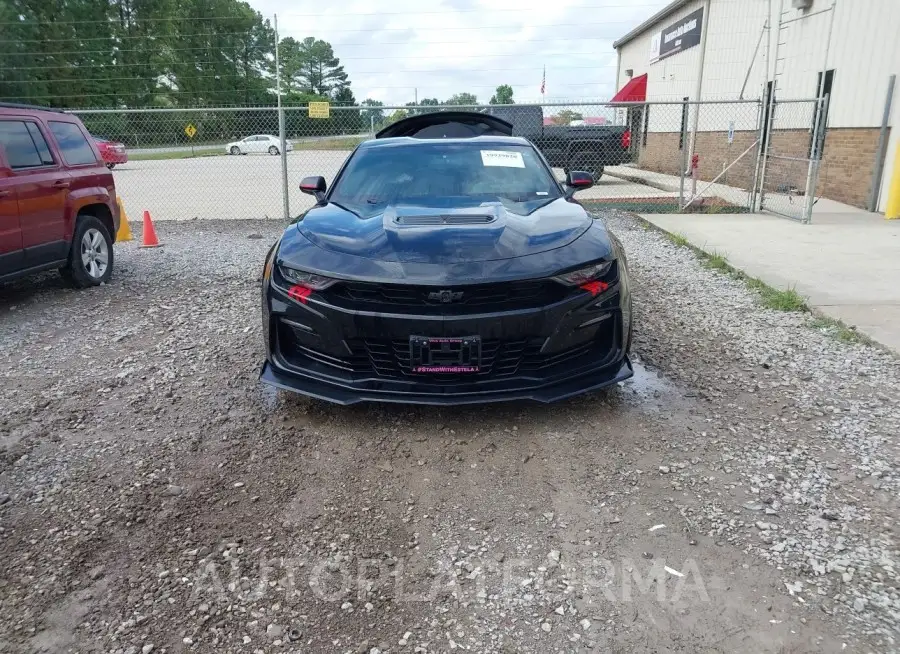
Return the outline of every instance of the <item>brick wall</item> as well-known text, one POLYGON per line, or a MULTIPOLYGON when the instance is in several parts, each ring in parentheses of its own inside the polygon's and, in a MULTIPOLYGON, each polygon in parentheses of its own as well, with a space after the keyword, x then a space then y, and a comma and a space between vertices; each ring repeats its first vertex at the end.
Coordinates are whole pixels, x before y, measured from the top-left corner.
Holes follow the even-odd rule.
POLYGON ((853 128, 828 130, 826 134, 823 163, 820 170, 817 194, 864 209, 873 181, 875 156, 880 129, 876 128, 853 128))
MULTIPOLYGON (((864 207, 872 184, 875 154, 879 132, 879 128, 833 128, 826 132, 823 161, 820 170, 817 195, 859 207, 864 207)), ((770 158, 767 166, 766 189, 771 192, 787 192, 792 188, 805 189, 808 164, 805 160, 809 153, 810 135, 807 130, 773 130, 769 150, 770 158)), ((758 135, 757 131, 735 131, 732 144, 728 143, 727 132, 698 132, 696 152, 700 154, 699 178, 705 181, 710 181, 751 145, 758 135)), ((647 133, 646 145, 641 148, 638 164, 641 168, 677 176, 682 165, 682 151, 678 149, 680 133, 647 133)), ((754 147, 720 179, 722 183, 744 189, 748 188, 752 183, 757 153, 754 147)))

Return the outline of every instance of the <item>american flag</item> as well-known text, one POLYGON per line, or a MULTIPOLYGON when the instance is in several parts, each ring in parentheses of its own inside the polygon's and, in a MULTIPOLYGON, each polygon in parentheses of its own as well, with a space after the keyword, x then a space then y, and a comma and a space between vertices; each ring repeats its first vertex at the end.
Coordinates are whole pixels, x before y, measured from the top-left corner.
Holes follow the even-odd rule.
POLYGON ((545 92, 546 74, 546 68, 544 65, 543 74, 540 90, 540 91, 543 96, 545 92))

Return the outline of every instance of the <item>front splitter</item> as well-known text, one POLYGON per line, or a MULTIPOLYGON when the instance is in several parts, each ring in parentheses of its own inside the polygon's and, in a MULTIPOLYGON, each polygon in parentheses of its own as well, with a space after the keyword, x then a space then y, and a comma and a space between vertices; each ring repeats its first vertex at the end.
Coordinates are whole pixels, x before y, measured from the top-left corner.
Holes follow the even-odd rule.
POLYGON ((331 383, 312 377, 279 370, 267 361, 261 370, 260 379, 267 384, 317 399, 341 405, 349 405, 365 402, 373 402, 430 405, 452 405, 479 404, 522 400, 543 403, 557 402, 624 381, 633 376, 633 370, 627 355, 615 365, 602 368, 542 386, 519 388, 514 387, 515 379, 510 379, 510 389, 478 392, 454 393, 452 388, 421 384, 422 391, 373 390, 365 387, 331 383))

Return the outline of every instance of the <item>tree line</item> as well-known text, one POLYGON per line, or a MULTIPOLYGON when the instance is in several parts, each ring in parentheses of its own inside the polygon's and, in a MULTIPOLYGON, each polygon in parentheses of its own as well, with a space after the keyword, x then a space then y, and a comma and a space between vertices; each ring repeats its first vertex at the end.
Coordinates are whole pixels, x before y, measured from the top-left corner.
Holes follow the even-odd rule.
MULTIPOLYGON (((44 0, 0 0, 0 99, 64 108, 161 108, 195 106, 273 105, 275 101, 275 32, 271 22, 245 2, 234 0, 67 0, 61 3, 44 0)), ((311 36, 299 41, 289 37, 279 42, 284 100, 295 105, 318 99, 346 105, 356 104, 347 75, 329 43, 311 36)))
MULTIPOLYGON (((0 0, 0 100, 51 106, 59 108, 148 108, 273 105, 275 101, 275 32, 271 21, 240 0, 67 0, 61 3, 44 0, 0 0)), ((328 42, 311 36, 300 40, 288 36, 278 42, 284 104, 302 105, 314 100, 326 100, 341 106, 357 105, 348 75, 328 42)), ((476 95, 460 92, 442 104, 477 104, 476 95)), ((512 88, 503 84, 490 102, 505 103, 512 102, 512 88)), ((436 98, 424 98, 420 105, 442 105, 436 98)))
MULTIPOLYGON (((66 0, 60 3, 43 0, 0 0, 0 101, 26 103, 65 109, 115 108, 122 109, 252 106, 272 107, 276 104, 275 31, 271 21, 241 0, 66 0)), ((211 141, 257 133, 278 133, 272 112, 229 113, 199 110, 174 120, 171 114, 90 114, 82 116, 92 133, 132 145, 188 141, 182 124, 189 120, 199 131, 194 141, 211 141)), ((305 106, 311 101, 328 101, 334 106, 358 106, 348 75, 329 42, 313 37, 298 39, 284 37, 278 43, 282 98, 284 106, 305 106)), ((420 111, 412 101, 405 104, 412 108, 386 115, 379 100, 363 100, 363 110, 335 111, 330 119, 311 119, 302 111, 288 113, 288 135, 356 134, 420 111)), ((423 98, 419 106, 477 105, 476 95, 463 92, 444 100, 423 98)), ((489 102, 503 104, 513 103, 512 88, 502 84, 489 102)))

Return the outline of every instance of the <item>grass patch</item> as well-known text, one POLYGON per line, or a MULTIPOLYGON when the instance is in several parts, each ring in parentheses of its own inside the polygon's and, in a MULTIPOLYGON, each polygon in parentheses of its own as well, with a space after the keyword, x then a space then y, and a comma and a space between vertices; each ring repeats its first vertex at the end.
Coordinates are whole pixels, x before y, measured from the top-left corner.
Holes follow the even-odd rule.
MULTIPOLYGON (((224 144, 216 146, 196 146, 193 151, 189 150, 182 150, 166 152, 129 152, 129 161, 175 160, 225 155, 224 144)), ((370 137, 364 136, 356 136, 352 137, 327 139, 312 141, 293 141, 293 151, 324 150, 336 151, 341 150, 351 150, 370 137)))
POLYGON ((220 147, 215 148, 207 147, 197 147, 192 153, 190 150, 184 151, 180 150, 171 152, 129 153, 129 161, 173 160, 178 159, 187 159, 199 157, 205 157, 225 155, 224 149, 220 147))
POLYGON ((744 272, 733 267, 724 255, 715 251, 707 252, 690 244, 682 234, 668 234, 669 239, 674 243, 691 248, 699 258, 703 267, 731 277, 736 280, 744 282, 749 289, 757 293, 764 307, 775 310, 789 312, 808 312, 809 308, 804 297, 798 293, 794 287, 784 290, 780 290, 770 286, 758 278, 749 277, 744 272))
POLYGON ((688 239, 684 234, 674 232, 670 233, 666 233, 668 239, 675 245, 679 247, 690 247, 690 243, 688 239))
POLYGON ((706 268, 719 271, 723 273, 732 275, 736 272, 728 262, 724 256, 714 251, 710 253, 707 253, 705 257, 703 257, 702 265, 706 268))
POLYGON ((794 287, 784 290, 779 290, 768 286, 760 281, 761 288, 758 289, 764 306, 771 309, 788 312, 801 312, 808 311, 808 307, 803 296, 796 292, 794 287))
POLYGON ((364 141, 369 139, 369 136, 352 136, 354 137, 339 138, 311 141, 293 141, 294 151, 301 150, 351 150, 364 141))
POLYGON ((823 316, 815 316, 810 323, 811 327, 842 343, 874 345, 874 343, 867 337, 857 332, 853 327, 849 327, 839 320, 823 316))

